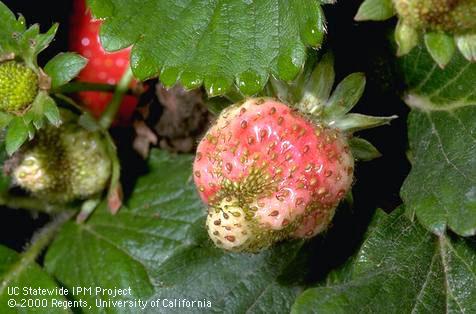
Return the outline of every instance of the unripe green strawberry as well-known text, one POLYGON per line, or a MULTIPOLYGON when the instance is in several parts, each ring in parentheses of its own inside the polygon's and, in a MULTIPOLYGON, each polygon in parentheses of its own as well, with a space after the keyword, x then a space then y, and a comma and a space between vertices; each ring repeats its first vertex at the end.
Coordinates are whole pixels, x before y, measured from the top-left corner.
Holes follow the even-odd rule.
POLYGON ((33 142, 20 152, 20 162, 13 172, 14 182, 34 195, 52 202, 65 203, 77 199, 85 199, 103 190, 107 185, 111 172, 111 162, 105 149, 100 133, 87 131, 74 123, 67 123, 58 128, 50 126, 38 133, 33 142))
POLYGON ((39 83, 38 76, 32 69, 21 63, 14 61, 8 61, 0 63, 0 110, 10 113, 20 113, 27 109, 34 100, 38 92, 38 87, 39 83))
POLYGON ((443 31, 455 34, 461 34, 476 31, 476 0, 394 0, 394 4, 397 12, 401 19, 413 28, 426 30, 443 31))

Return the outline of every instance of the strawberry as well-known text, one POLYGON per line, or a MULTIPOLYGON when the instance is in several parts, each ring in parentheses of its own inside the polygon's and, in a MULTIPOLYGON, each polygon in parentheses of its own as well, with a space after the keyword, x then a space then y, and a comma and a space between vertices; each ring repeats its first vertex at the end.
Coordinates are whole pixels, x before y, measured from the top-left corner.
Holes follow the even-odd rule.
POLYGON ((257 243, 258 236, 271 240, 280 239, 282 230, 296 237, 310 237, 325 229, 332 217, 336 206, 349 190, 352 180, 354 161, 346 140, 339 132, 324 125, 314 124, 303 116, 282 103, 269 99, 250 99, 242 105, 234 106, 224 112, 199 145, 194 168, 195 181, 203 201, 211 205, 207 223, 212 238, 218 246, 234 247, 248 241, 247 246, 252 250, 263 243, 257 243), (255 221, 250 224, 245 221, 248 217, 255 221), (246 232, 246 237, 235 233, 246 232), (226 216, 233 217, 228 223, 226 216), (239 238, 241 243, 234 243, 239 238))
MULTIPOLYGON (((350 190, 353 181, 354 159, 349 142, 352 131, 357 126, 364 128, 388 122, 390 118, 383 118, 347 115, 348 108, 342 106, 348 102, 331 96, 328 106, 322 106, 323 100, 316 96, 313 101, 306 89, 303 93, 303 101, 291 106, 272 98, 252 98, 224 110, 199 144, 193 168, 193 176, 201 198, 208 206, 206 226, 210 237, 217 246, 226 250, 255 252, 267 247, 278 241, 289 238, 309 238, 323 231, 328 227, 337 206, 350 190)), ((347 89, 358 94, 363 79, 359 76, 346 80, 347 89)), ((320 91, 333 84, 323 84, 321 80, 316 80, 320 91)), ((345 96, 341 89, 336 94, 345 96)))
POLYGON ((476 0, 458 0, 460 1, 448 0, 394 0, 395 8, 399 16, 404 22, 413 27, 419 29, 424 29, 442 31, 458 34, 476 31, 476 0))
MULTIPOLYGON (((70 44, 70 49, 79 53, 89 60, 87 66, 82 70, 78 76, 79 81, 98 83, 114 84, 118 83, 130 63, 130 48, 125 49, 114 53, 109 53, 104 50, 100 42, 99 32, 101 21, 92 19, 90 11, 86 7, 85 0, 75 0, 73 14, 71 21, 70 44)), ((112 93, 87 91, 85 92, 80 92, 78 96, 80 100, 96 117, 100 116, 112 98, 112 93)), ((117 119, 119 124, 126 124, 131 118, 133 112, 138 102, 137 97, 130 95, 126 95, 121 105, 117 119)), ((137 83, 132 82, 131 87, 137 83)))
POLYGON ((111 162, 104 143, 101 133, 97 132, 90 132, 81 127, 63 111, 63 118, 67 121, 58 128, 53 126, 48 126, 38 132, 34 140, 28 144, 12 157, 16 164, 12 170, 13 179, 14 183, 38 197, 54 203, 66 203, 78 199, 86 199, 101 192, 106 188, 111 172, 111 162))
POLYGON ((18 114, 24 112, 33 102, 37 96, 39 83, 37 74, 31 69, 22 63, 15 61, 8 61, 0 63, 0 110, 5 112, 18 114))

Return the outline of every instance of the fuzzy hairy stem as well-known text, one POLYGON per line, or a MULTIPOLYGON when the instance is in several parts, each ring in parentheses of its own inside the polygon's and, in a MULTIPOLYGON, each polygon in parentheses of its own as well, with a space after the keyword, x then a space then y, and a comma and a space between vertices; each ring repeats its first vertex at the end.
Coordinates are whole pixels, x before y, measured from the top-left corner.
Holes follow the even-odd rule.
POLYGON ((129 66, 127 70, 124 74, 116 87, 113 97, 111 101, 102 115, 99 121, 99 123, 103 129, 108 129, 111 125, 120 107, 122 100, 124 96, 127 92, 130 84, 133 78, 132 70, 129 66))
POLYGON ((9 208, 16 209, 23 209, 35 212, 42 212, 47 214, 51 214, 56 213, 62 211, 71 211, 75 209, 74 207, 66 205, 61 205, 49 203, 39 199, 25 196, 14 196, 6 194, 0 196, 0 204, 9 208))
POLYGON ((37 232, 32 238, 31 242, 21 254, 19 260, 6 272, 7 274, 0 285, 0 295, 11 281, 31 264, 34 263, 43 250, 50 244, 59 229, 76 213, 69 211, 57 215, 53 220, 37 232))

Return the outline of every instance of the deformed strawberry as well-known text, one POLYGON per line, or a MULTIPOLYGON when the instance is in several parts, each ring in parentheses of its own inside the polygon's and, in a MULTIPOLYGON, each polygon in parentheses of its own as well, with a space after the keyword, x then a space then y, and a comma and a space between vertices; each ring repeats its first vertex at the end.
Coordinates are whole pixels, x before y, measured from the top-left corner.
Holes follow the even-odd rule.
POLYGON ((348 139, 353 130, 375 126, 387 122, 392 118, 373 118, 360 115, 346 114, 355 103, 353 100, 337 99, 346 94, 345 89, 353 89, 358 95, 363 83, 363 76, 351 76, 338 87, 336 92, 325 105, 320 97, 310 100, 308 91, 302 90, 303 102, 293 104, 295 109, 280 101, 269 98, 253 98, 228 108, 224 111, 199 144, 193 170, 194 179, 202 199, 208 206, 207 227, 210 237, 217 246, 227 250, 255 252, 285 238, 309 238, 326 229, 330 222, 337 206, 350 190, 353 181, 354 159, 348 139))
POLYGON ((98 132, 90 132, 80 126, 74 121, 68 121, 69 116, 62 114, 67 121, 59 127, 49 126, 40 130, 34 140, 29 143, 11 158, 18 164, 12 168, 12 174, 15 184, 23 188, 35 196, 54 203, 66 203, 78 199, 86 199, 102 192, 107 186, 111 173, 111 161, 107 152, 102 134, 98 132))

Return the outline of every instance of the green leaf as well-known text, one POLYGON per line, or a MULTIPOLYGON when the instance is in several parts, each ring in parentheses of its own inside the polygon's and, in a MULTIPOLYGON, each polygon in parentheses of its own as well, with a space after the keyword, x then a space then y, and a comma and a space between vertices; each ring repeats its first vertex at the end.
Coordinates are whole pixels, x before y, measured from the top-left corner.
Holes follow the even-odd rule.
POLYGON ((352 153, 355 159, 363 161, 368 161, 377 158, 381 156, 381 154, 371 143, 364 139, 356 137, 352 137, 349 141, 349 144, 351 148, 352 152, 352 153))
POLYGON ((405 100, 412 110, 408 119, 409 141, 413 167, 401 190, 401 194, 406 206, 420 221, 424 225, 438 235, 442 235, 447 227, 460 235, 465 236, 475 235, 476 230, 476 95, 473 90, 476 85, 476 64, 469 62, 458 53, 444 69, 440 69, 423 47, 419 47, 401 61, 401 67, 408 89, 405 100))
POLYGON ((3 246, 0 246, 0 312, 3 313, 62 313, 69 313, 69 311, 62 306, 60 302, 66 302, 65 296, 54 293, 60 289, 52 278, 39 266, 33 262, 25 262, 18 253, 3 246), (45 289, 53 294, 39 295, 25 294, 23 289, 45 289), (19 291, 18 296, 11 293, 8 289, 16 289, 11 291, 19 291), (8 307, 9 302, 13 302, 19 306, 8 307), (21 308, 22 300, 26 303, 21 308), (57 306, 52 305, 55 301, 57 306), (28 306, 29 302, 32 305, 28 306))
POLYGON ((320 47, 325 30, 324 16, 318 1, 298 0, 294 1, 272 0, 252 1, 232 0, 216 1, 212 0, 196 1, 135 0, 131 1, 109 0, 88 0, 94 16, 105 19, 101 32, 101 41, 106 50, 113 51, 133 45, 131 60, 134 75, 140 79, 159 76, 164 85, 171 86, 178 80, 187 88, 194 88, 203 83, 210 95, 225 94, 233 83, 245 94, 254 94, 260 91, 266 83, 270 74, 282 80, 292 80, 299 73, 306 58, 306 47, 320 47))
POLYGON ((81 70, 85 67, 87 63, 87 59, 78 54, 74 53, 60 53, 48 62, 44 68, 45 73, 51 78, 51 87, 56 88, 61 86, 67 83, 77 76, 81 70))
POLYGON ((8 128, 5 140, 5 147, 8 154, 11 155, 20 148, 22 144, 26 141, 29 135, 29 127, 25 122, 22 117, 14 117, 10 123, 8 128))
MULTIPOLYGON (((139 298, 146 301, 169 299, 209 300, 213 307, 200 310, 235 312, 258 311, 287 312, 300 289, 281 277, 301 246, 301 242, 289 242, 259 254, 230 254, 214 248, 206 233, 205 226, 205 209, 198 197, 191 179, 192 156, 174 156, 153 149, 150 157, 148 174, 139 178, 132 193, 121 210, 114 217, 107 211, 106 204, 102 204, 85 224, 70 223, 66 225, 48 251, 45 258, 45 268, 67 287, 79 286, 126 287, 131 286, 133 295, 114 300, 139 298)), ((83 296, 89 302, 93 302, 96 296, 83 296)), ((121 309, 109 309, 115 313, 121 309)), ((93 313, 101 310, 93 308, 93 313)), ((194 308, 189 311, 200 311, 194 308)))
POLYGON ((434 32, 432 33, 428 33, 424 35, 425 44, 430 54, 440 67, 444 68, 451 59, 455 52, 456 47, 453 36, 444 33, 438 32, 434 32))
POLYGON ((342 279, 322 287, 310 288, 298 297, 293 307, 292 313, 415 313, 439 313, 443 312, 466 313, 476 308, 476 242, 468 239, 457 238, 453 239, 445 235, 438 237, 427 231, 417 223, 409 220, 404 213, 403 208, 399 208, 390 215, 378 211, 359 251, 350 265, 346 265, 341 271, 347 273, 337 277, 342 279))
POLYGON ((361 5, 354 19, 357 21, 361 21, 370 20, 379 21, 388 19, 394 15, 395 13, 393 6, 392 0, 365 0, 361 5))

